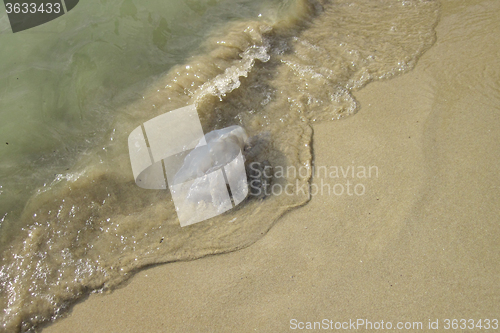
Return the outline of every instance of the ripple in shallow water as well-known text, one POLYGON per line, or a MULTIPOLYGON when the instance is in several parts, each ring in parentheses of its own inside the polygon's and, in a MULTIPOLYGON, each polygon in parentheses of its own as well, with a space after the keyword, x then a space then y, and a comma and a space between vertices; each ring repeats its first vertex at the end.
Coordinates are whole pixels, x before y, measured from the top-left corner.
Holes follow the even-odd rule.
POLYGON ((291 208, 303 205, 309 200, 309 175, 292 174, 274 181, 280 186, 291 185, 293 195, 273 195, 263 200, 251 199, 222 215, 181 229, 178 222, 170 195, 167 191, 144 190, 135 185, 128 158, 127 139, 129 133, 143 122, 172 109, 195 103, 205 132, 233 125, 240 125, 252 136, 265 132, 269 137, 269 145, 258 152, 257 160, 268 160, 272 166, 304 168, 310 171, 312 160, 311 144, 312 136, 311 121, 338 119, 355 113, 357 105, 351 93, 373 80, 387 78, 412 69, 419 56, 434 43, 434 27, 437 20, 437 4, 432 1, 371 1, 367 0, 324 2, 299 0, 282 19, 276 22, 246 21, 229 24, 202 47, 199 55, 172 69, 143 93, 143 98, 117 110, 111 140, 81 159, 68 175, 59 175, 53 183, 31 199, 21 217, 27 226, 4 254, 0 271, 1 301, 3 310, 2 325, 7 330, 26 330, 58 314, 74 300, 90 291, 112 288, 123 281, 136 270, 150 264, 193 259, 207 255, 237 250, 251 244, 263 236, 281 215, 291 208))

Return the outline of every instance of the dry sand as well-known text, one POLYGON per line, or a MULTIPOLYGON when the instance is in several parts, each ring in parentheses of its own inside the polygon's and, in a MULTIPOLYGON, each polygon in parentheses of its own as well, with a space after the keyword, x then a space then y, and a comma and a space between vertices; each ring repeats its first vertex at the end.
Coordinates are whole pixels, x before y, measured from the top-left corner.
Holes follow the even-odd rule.
POLYGON ((292 318, 302 322, 327 320, 340 321, 366 319, 372 322, 423 322, 423 331, 428 331, 428 322, 439 320, 439 331, 444 330, 445 319, 500 319, 500 167, 500 24, 500 1, 452 1, 443 2, 442 17, 437 29, 438 41, 420 60, 415 70, 408 74, 388 81, 373 83, 355 94, 362 107, 357 114, 345 120, 314 125, 315 166, 378 167, 378 178, 373 169, 371 178, 316 176, 313 184, 364 184, 366 194, 359 196, 318 194, 305 206, 287 214, 259 241, 244 250, 193 261, 167 264, 139 272, 126 286, 106 295, 94 294, 74 307, 67 317, 44 329, 44 333, 57 332, 278 332, 290 330, 292 318))

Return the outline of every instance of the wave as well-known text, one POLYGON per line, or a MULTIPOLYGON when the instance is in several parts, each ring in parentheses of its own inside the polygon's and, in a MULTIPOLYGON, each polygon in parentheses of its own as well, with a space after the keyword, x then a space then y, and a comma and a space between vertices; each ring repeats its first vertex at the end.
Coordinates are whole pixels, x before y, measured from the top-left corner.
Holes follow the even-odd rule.
POLYGON ((6 331, 29 331, 60 315, 76 300, 91 292, 112 289, 133 275, 135 271, 148 265, 191 259, 240 249, 250 245, 265 235, 282 214, 293 208, 306 204, 310 198, 309 185, 313 161, 311 124, 316 121, 335 120, 354 114, 359 108, 352 93, 372 81, 404 73, 414 67, 419 56, 434 43, 439 5, 433 1, 313 1, 300 0, 286 3, 282 13, 272 21, 257 20, 228 23, 201 45, 197 55, 174 67, 150 85, 137 100, 117 108, 114 122, 108 136, 95 150, 85 153, 68 173, 57 175, 52 183, 42 188, 30 199, 21 216, 25 228, 13 239, 3 255, 0 271, 0 303, 3 309, 0 326, 6 331), (273 195, 264 199, 250 199, 225 214, 185 228, 180 228, 169 192, 145 190, 135 185, 128 157, 127 135, 143 122, 160 114, 195 103, 205 132, 233 125, 243 126, 250 136, 267 134, 255 159, 268 161, 275 167, 294 167, 308 170, 307 175, 293 174, 273 181, 280 186, 292 185, 294 195, 273 195))

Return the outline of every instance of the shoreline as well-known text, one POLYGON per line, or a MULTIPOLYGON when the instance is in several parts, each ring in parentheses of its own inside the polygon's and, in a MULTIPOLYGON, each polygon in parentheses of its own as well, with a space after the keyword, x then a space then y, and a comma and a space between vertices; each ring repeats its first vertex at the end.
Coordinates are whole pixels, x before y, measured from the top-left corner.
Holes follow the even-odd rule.
MULTIPOLYGON (((361 106, 357 114, 339 121, 323 122, 313 125, 314 164, 319 166, 376 165, 379 172, 377 178, 368 178, 364 184, 366 191, 362 196, 316 195, 306 205, 286 213, 265 236, 249 247, 233 252, 190 261, 169 263, 140 271, 122 287, 108 294, 94 294, 73 306, 67 315, 43 329, 43 333, 75 331, 82 332, 233 331, 284 331, 292 328, 292 323, 320 322, 325 318, 336 323, 363 318, 375 322, 421 322, 424 330, 437 320, 439 331, 445 328, 445 319, 494 319, 499 310, 500 242, 500 200, 496 194, 500 185, 498 170, 500 131, 498 108, 500 97, 497 60, 500 30, 493 22, 500 13, 500 5, 494 1, 479 1, 466 5, 443 0, 441 20, 436 29, 438 36, 437 43, 420 58, 414 71, 386 81, 373 82, 354 94, 361 106), (471 12, 484 20, 465 24, 471 12)), ((311 183, 321 187, 321 177, 315 177, 311 183)))

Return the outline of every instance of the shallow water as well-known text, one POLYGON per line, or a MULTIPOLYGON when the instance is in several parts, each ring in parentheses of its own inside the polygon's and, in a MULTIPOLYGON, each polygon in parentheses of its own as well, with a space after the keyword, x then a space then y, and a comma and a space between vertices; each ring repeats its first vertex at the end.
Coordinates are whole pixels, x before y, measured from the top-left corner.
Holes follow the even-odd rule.
POLYGON ((28 330, 59 314, 75 300, 91 291, 113 288, 138 269, 150 264, 192 259, 246 247, 262 237, 283 213, 308 202, 310 171, 313 162, 311 122, 334 120, 354 114, 358 106, 350 93, 374 80, 383 79, 411 70, 420 55, 433 44, 439 5, 433 1, 265 1, 208 1, 135 2, 127 0, 79 4, 69 15, 24 33, 0 35, 4 47, 0 52, 2 71, 0 85, 1 135, 6 144, 0 144, 0 209, 3 256, 0 272, 2 323, 4 330, 28 330), (275 194, 263 200, 250 199, 225 214, 181 229, 168 191, 143 190, 135 185, 129 161, 127 135, 143 122, 168 111, 192 103, 196 105, 205 132, 233 125, 243 126, 250 136, 266 133, 269 137, 255 159, 267 160, 274 166, 305 168, 309 173, 273 179, 278 189, 290 185, 292 195, 275 194))

